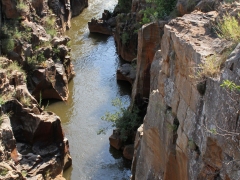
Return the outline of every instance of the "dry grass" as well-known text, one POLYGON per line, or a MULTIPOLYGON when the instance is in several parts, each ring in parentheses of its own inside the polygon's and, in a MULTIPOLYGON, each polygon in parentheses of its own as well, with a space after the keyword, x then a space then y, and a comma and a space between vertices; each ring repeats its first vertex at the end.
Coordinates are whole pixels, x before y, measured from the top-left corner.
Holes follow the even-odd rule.
POLYGON ((194 68, 195 70, 195 75, 189 76, 192 78, 198 80, 196 81, 200 81, 206 78, 207 77, 217 77, 219 75, 220 71, 221 63, 220 59, 217 58, 216 55, 212 55, 207 57, 204 62, 202 62, 199 66, 194 68))
POLYGON ((10 79, 13 71, 17 71, 23 73, 24 79, 26 79, 26 74, 24 70, 19 66, 17 62, 14 62, 10 64, 7 68, 8 74, 7 75, 10 79))
POLYGON ((222 21, 219 22, 215 28, 216 31, 218 36, 221 38, 232 41, 236 43, 238 43, 240 40, 240 31, 239 24, 237 19, 240 15, 239 13, 237 18, 228 14, 226 14, 225 16, 224 14, 222 21))
POLYGON ((28 97, 24 96, 20 98, 20 101, 23 106, 30 106, 31 104, 31 99, 28 97))

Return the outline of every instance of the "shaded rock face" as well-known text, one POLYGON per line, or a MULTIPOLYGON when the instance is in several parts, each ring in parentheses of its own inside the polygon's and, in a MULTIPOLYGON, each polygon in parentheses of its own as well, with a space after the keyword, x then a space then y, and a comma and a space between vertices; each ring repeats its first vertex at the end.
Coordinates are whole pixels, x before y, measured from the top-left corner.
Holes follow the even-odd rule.
POLYGON ((1 0, 2 4, 2 8, 4 15, 5 13, 6 18, 15 18, 19 17, 19 14, 16 8, 17 2, 14 0, 1 0))
POLYGON ((34 88, 34 89, 32 93, 37 99, 43 98, 41 99, 51 99, 49 98, 59 99, 65 101, 68 99, 68 93, 69 95, 68 86, 68 80, 67 76, 65 72, 65 69, 62 63, 55 63, 51 60, 47 60, 47 68, 38 69, 33 72, 32 80, 34 88))
POLYGON ((135 100, 136 98, 145 99, 143 98, 148 98, 150 90, 150 69, 154 56, 155 52, 160 48, 161 39, 163 34, 163 28, 166 23, 167 22, 161 22, 157 23, 153 23, 146 25, 145 25, 139 30, 138 35, 138 48, 137 63, 136 72, 137 70, 136 79, 133 86, 132 95, 132 99, 135 100))
POLYGON ((200 12, 193 12, 193 13, 171 21, 168 25, 165 25, 161 45, 161 50, 156 53, 151 69, 151 90, 147 113, 144 119, 144 123, 138 131, 135 141, 135 149, 132 167, 132 179, 167 179, 165 180, 207 179, 211 180, 218 179, 238 179, 239 168, 233 168, 239 165, 238 157, 240 156, 239 146, 238 142, 240 130, 238 119, 239 115, 239 100, 240 96, 239 92, 232 92, 220 86, 224 79, 228 79, 240 85, 240 76, 239 72, 240 63, 239 59, 240 55, 240 46, 239 44, 228 58, 221 73, 218 78, 205 78, 206 82, 205 93, 199 93, 196 80, 190 77, 195 74, 195 68, 209 55, 215 53, 223 53, 230 43, 219 39, 212 35, 210 22, 216 20, 217 12, 210 12, 205 14, 200 12))
MULTIPOLYGON (((68 97, 68 83, 74 76, 74 71, 69 54, 70 50, 67 46, 67 44, 70 40, 70 38, 60 35, 60 31, 57 27, 57 23, 55 23, 51 30, 56 30, 59 34, 55 37, 51 37, 47 28, 44 22, 56 16, 50 13, 49 8, 47 5, 47 1, 35 0, 25 4, 31 11, 23 18, 21 23, 17 24, 20 27, 16 27, 19 32, 26 31, 29 35, 22 33, 20 38, 14 40, 14 49, 7 54, 9 58, 17 62, 23 66, 26 71, 34 71, 30 79, 29 86, 34 95, 38 100, 40 92, 42 92, 42 99, 50 98, 54 98, 66 101, 68 97), (39 55, 44 62, 41 66, 40 70, 34 66, 39 62, 39 55), (40 17, 44 19, 43 21, 39 21, 40 17), (23 36, 28 36, 28 38, 24 38, 23 36), (31 59, 32 61, 34 65, 31 65, 31 59), (58 63, 53 63, 53 61, 58 63)), ((65 18, 64 23, 66 18, 61 16, 68 14, 64 11, 68 9, 70 14, 70 1, 48 1, 49 4, 52 5, 53 11, 56 11, 57 19, 65 18)), ((3 12, 8 12, 13 11, 16 5, 16 1, 9 1, 7 2, 3 0, 1 4, 4 4, 3 12), (14 7, 13 10, 9 7, 14 7)), ((67 19, 70 21, 71 15, 69 14, 67 19)), ((9 18, 15 18, 12 14, 9 18)), ((15 14, 19 17, 20 17, 20 14, 15 14)), ((7 20, 4 24, 8 24, 7 20)))
POLYGON ((70 0, 49 0, 48 3, 49 7, 54 10, 53 11, 60 19, 59 24, 62 28, 63 33, 64 32, 68 29, 71 28, 71 23, 70 21, 72 17, 72 13, 70 0))
POLYGON ((114 34, 114 38, 116 43, 117 51, 118 54, 125 60, 131 62, 137 55, 137 35, 136 31, 138 30, 138 23, 136 20, 136 14, 131 14, 121 14, 117 16, 116 21, 116 26, 114 34))
POLYGON ((83 10, 84 8, 88 7, 88 0, 70 0, 72 12, 72 16, 76 16, 80 14, 83 10))
POLYGON ((124 64, 120 67, 117 70, 117 80, 126 81, 127 81, 132 84, 133 84, 134 81, 136 76, 136 70, 134 66, 130 64, 126 64, 128 63, 124 64))

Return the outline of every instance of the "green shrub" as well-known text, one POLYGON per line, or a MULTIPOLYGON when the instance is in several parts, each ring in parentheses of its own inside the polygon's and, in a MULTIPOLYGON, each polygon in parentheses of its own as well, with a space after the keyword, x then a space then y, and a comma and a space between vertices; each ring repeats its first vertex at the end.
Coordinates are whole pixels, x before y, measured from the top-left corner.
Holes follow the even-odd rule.
POLYGON ((57 34, 57 32, 54 27, 55 27, 56 17, 54 16, 46 16, 44 20, 44 26, 46 30, 47 33, 53 37, 57 34))
POLYGON ((126 13, 130 12, 132 3, 132 0, 118 0, 118 3, 115 9, 115 12, 117 8, 118 10, 117 11, 122 13, 126 13))
POLYGON ((146 0, 147 4, 148 7, 145 10, 141 11, 143 15, 142 22, 142 24, 145 24, 155 20, 163 18, 170 14, 172 10, 173 10, 176 5, 177 0, 168 0, 170 1, 162 0, 146 0))
MULTIPOLYGON (((113 127, 114 127, 118 128, 120 132, 120 136, 123 141, 126 141, 129 135, 135 130, 139 127, 140 123, 140 118, 138 114, 139 113, 139 109, 136 107, 133 108, 131 112, 127 107, 123 107, 123 103, 119 100, 121 99, 116 99, 112 101, 112 105, 120 109, 114 113, 111 113, 107 112, 103 118, 102 116, 102 119, 113 123, 113 127)), ((105 130, 101 129, 98 134, 101 133, 105 132, 103 131, 105 130)))
POLYGON ((228 89, 232 91, 236 91, 235 90, 240 92, 240 85, 237 85, 233 82, 228 80, 224 80, 222 84, 221 83, 221 87, 227 88, 228 89))
POLYGON ((14 50, 14 44, 15 44, 13 39, 11 38, 5 38, 7 39, 2 39, 1 43, 2 45, 2 50, 3 54, 6 54, 14 50))
MULTIPOLYGON (((0 168, 0 175, 3 176, 7 175, 8 174, 8 170, 4 168, 0 168)), ((0 117, 0 119, 1 119, 1 118, 0 117)))
POLYGON ((127 32, 123 32, 121 36, 122 43, 125 45, 129 40, 130 38, 129 34, 127 32))
POLYGON ((27 12, 29 7, 28 6, 23 0, 18 0, 16 7, 19 12, 27 12))

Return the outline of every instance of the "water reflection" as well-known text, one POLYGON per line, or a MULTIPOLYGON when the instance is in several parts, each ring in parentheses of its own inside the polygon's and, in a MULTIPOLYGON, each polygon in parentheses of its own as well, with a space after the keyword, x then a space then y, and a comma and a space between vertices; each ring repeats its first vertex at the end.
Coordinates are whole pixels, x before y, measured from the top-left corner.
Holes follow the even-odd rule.
POLYGON ((110 147, 108 139, 112 132, 111 123, 100 120, 106 111, 112 111, 117 110, 111 105, 111 101, 117 97, 123 101, 127 101, 127 106, 130 101, 130 85, 122 82, 116 83, 116 70, 119 64, 119 58, 117 54, 113 37, 95 34, 89 34, 87 27, 87 23, 91 18, 95 16, 99 17, 104 9, 113 8, 117 1, 99 0, 90 0, 88 8, 78 17, 72 19, 72 28, 66 33, 72 39, 71 46, 72 48, 71 55, 74 60, 73 63, 75 68, 76 76, 69 84, 70 95, 67 103, 61 102, 52 102, 48 109, 55 112, 61 117, 63 124, 63 128, 70 143, 70 150, 73 161, 73 166, 64 173, 64 177, 68 180, 86 180, 84 179, 100 180, 117 179, 115 180, 129 179, 130 173, 130 166, 131 162, 122 158, 119 152, 110 147), (97 135, 98 129, 107 127, 110 127, 105 134, 97 135))

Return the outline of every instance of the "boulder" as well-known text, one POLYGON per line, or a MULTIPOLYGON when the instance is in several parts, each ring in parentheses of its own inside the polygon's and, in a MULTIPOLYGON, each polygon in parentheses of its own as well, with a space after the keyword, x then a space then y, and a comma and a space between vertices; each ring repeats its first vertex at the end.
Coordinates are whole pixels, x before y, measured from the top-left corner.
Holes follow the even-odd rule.
POLYGON ((97 20, 93 18, 92 20, 91 18, 91 22, 88 22, 88 27, 90 32, 93 33, 97 33, 109 35, 112 35, 112 30, 108 23, 104 20, 97 20))
POLYGON ((110 145, 115 148, 115 149, 120 150, 122 146, 122 140, 120 139, 120 135, 118 130, 113 130, 113 134, 109 137, 110 145))
POLYGON ((134 149, 134 145, 132 144, 130 145, 128 145, 124 147, 123 154, 124 158, 129 159, 127 160, 132 160, 133 159, 134 149))
POLYGON ((51 98, 58 99, 65 101, 68 99, 68 77, 67 77, 65 69, 62 63, 54 63, 50 58, 47 62, 47 68, 43 68, 37 69, 33 72, 32 79, 31 77, 33 84, 34 88, 32 93, 35 98, 40 99, 40 93, 42 99, 47 99, 51 98))
POLYGON ((117 69, 117 80, 127 81, 132 84, 133 84, 133 83, 135 79, 136 73, 136 69, 132 66, 134 65, 129 64, 125 63, 127 64, 124 64, 117 69))

